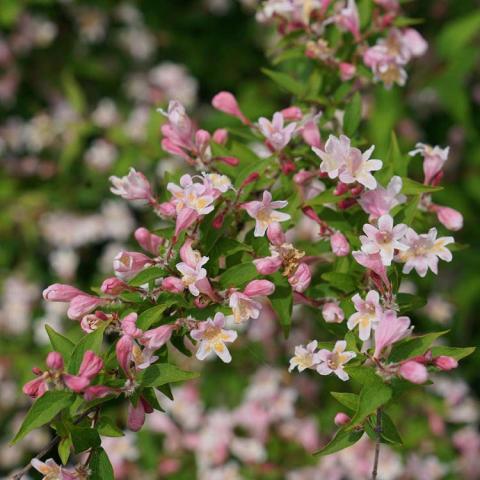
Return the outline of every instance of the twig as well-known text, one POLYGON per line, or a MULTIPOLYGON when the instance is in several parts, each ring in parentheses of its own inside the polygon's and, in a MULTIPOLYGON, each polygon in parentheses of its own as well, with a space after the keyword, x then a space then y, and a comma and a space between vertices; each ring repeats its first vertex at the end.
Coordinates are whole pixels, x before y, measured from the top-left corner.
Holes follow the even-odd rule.
POLYGON ((376 417, 376 425, 375 429, 376 435, 375 451, 374 458, 374 463, 372 473, 372 480, 377 480, 378 467, 379 461, 380 448, 380 444, 382 429, 382 422, 381 418, 382 412, 381 408, 378 407, 376 417))
MULTIPOLYGON (((59 443, 61 438, 59 436, 55 436, 46 447, 43 448, 34 458, 40 459, 43 457, 53 448, 59 443)), ((21 480, 24 475, 32 468, 31 462, 26 465, 19 471, 11 477, 11 480, 21 480)), ((93 408, 89 409, 79 416, 74 422, 75 425, 79 423, 93 411, 97 408, 93 407, 93 408)))

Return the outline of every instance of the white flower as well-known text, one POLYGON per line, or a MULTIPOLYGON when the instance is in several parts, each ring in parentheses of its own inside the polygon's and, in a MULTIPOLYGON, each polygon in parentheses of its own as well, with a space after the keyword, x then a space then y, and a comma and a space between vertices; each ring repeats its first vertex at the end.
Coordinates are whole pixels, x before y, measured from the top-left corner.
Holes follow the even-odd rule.
POLYGON ((207 356, 213 352, 223 361, 226 363, 230 363, 232 358, 230 353, 225 344, 226 343, 230 343, 235 341, 237 337, 237 332, 232 330, 224 330, 225 322, 225 316, 219 311, 215 316, 213 320, 209 318, 205 321, 198 324, 199 328, 195 329, 190 332, 191 337, 200 342, 196 355, 199 360, 204 360, 207 356))
POLYGON ((179 186, 173 183, 168 183, 167 188, 173 195, 173 201, 176 206, 177 214, 185 208, 189 208, 195 211, 199 215, 206 215, 214 210, 214 206, 212 204, 215 199, 210 190, 204 183, 194 183, 192 177, 187 174, 181 177, 179 186))
POLYGON ((357 312, 351 315, 347 323, 348 330, 353 330, 358 324, 359 328, 359 337, 363 342, 369 339, 371 334, 371 330, 376 328, 383 312, 382 308, 379 302, 379 296, 378 292, 372 290, 367 293, 365 300, 362 299, 358 293, 351 298, 357 311, 357 312))
POLYGON ((184 262, 181 262, 176 265, 176 267, 182 275, 182 281, 189 290, 192 295, 198 296, 200 292, 196 284, 199 281, 206 278, 207 274, 206 269, 202 268, 204 264, 208 263, 209 257, 202 257, 198 259, 197 263, 192 266, 184 262))
POLYGON ((229 299, 229 305, 232 309, 235 323, 242 323, 250 319, 250 318, 254 319, 258 318, 262 309, 262 305, 248 296, 240 292, 234 292, 229 299))
POLYGON ((203 173, 206 182, 213 188, 223 193, 227 192, 231 187, 232 189, 232 184, 228 176, 215 173, 208 173, 210 174, 203 173))
POLYGON ((299 373, 307 369, 313 368, 320 363, 319 353, 314 351, 317 349, 318 344, 317 340, 314 340, 305 346, 301 345, 295 347, 295 356, 290 359, 289 373, 297 366, 299 373))
POLYGON ((320 170, 323 172, 328 174, 329 178, 333 179, 338 177, 340 168, 346 163, 346 160, 350 153, 351 148, 350 144, 350 140, 347 136, 342 135, 338 138, 333 135, 330 135, 325 145, 325 149, 324 151, 316 147, 312 147, 312 149, 321 159, 320 170))
POLYGON ((333 372, 335 375, 343 381, 346 381, 350 378, 343 368, 346 363, 356 356, 356 352, 345 351, 346 345, 346 341, 342 340, 343 341, 337 341, 332 352, 323 348, 318 353, 321 362, 317 367, 317 372, 322 375, 328 375, 333 372))
POLYGON ((389 215, 382 215, 378 221, 378 229, 368 223, 363 226, 363 230, 366 235, 359 236, 362 244, 361 250, 368 255, 372 254, 379 253, 383 264, 386 266, 390 266, 393 258, 395 249, 403 251, 408 249, 407 245, 401 242, 408 228, 405 224, 400 224, 393 227, 393 218, 389 215))
POLYGON ((284 127, 284 120, 283 116, 280 112, 276 112, 273 116, 272 122, 262 116, 258 122, 261 133, 264 135, 273 148, 277 151, 282 150, 290 141, 296 128, 296 123, 291 123, 284 127))
POLYGON ((339 174, 339 179, 344 183, 349 184, 355 182, 357 182, 369 189, 375 189, 378 183, 370 172, 380 170, 383 164, 379 159, 370 159, 370 157, 375 147, 376 146, 371 146, 368 150, 362 153, 358 148, 351 148, 344 167, 339 174))
POLYGON ((393 176, 388 184, 386 188, 385 188, 380 185, 374 190, 364 192, 357 201, 365 212, 370 214, 370 220, 389 213, 394 207, 405 202, 406 200, 406 196, 400 193, 402 189, 402 179, 398 176, 393 176))
POLYGON ((425 277, 429 269, 436 274, 438 273, 438 258, 448 262, 452 261, 452 254, 446 245, 454 243, 454 238, 450 236, 446 237, 437 238, 437 232, 436 228, 431 228, 428 233, 419 235, 413 229, 408 228, 406 232, 404 241, 408 248, 397 255, 396 260, 405 263, 403 269, 403 273, 408 273, 414 268, 421 277, 425 277))

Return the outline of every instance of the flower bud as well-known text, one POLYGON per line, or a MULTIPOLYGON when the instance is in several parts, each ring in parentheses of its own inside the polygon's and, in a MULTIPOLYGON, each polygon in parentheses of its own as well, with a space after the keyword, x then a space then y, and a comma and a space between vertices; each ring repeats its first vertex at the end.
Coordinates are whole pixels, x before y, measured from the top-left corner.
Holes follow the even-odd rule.
POLYGON ((309 287, 311 280, 311 273, 310 269, 306 263, 300 263, 296 270, 294 274, 289 277, 288 280, 290 284, 295 292, 303 292, 309 287))
POLYGON ((258 172, 252 172, 242 183, 240 189, 242 189, 244 188, 251 183, 255 182, 260 176, 258 172))
POLYGON ((294 182, 299 185, 301 185, 310 180, 314 175, 309 171, 305 170, 301 170, 301 171, 295 174, 293 178, 294 182))
POLYGON ((223 145, 228 141, 228 132, 226 129, 220 128, 213 133, 213 141, 218 144, 223 145))
POLYGON ((88 386, 84 391, 84 400, 89 401, 96 399, 105 397, 116 392, 113 388, 107 386, 101 385, 96 385, 92 386, 88 386))
POLYGON ((218 110, 238 118, 245 124, 249 124, 249 121, 241 111, 239 107, 238 103, 235 97, 231 92, 223 91, 216 94, 212 100, 212 106, 218 110))
POLYGON ((294 162, 290 160, 286 160, 281 163, 281 168, 283 174, 288 175, 296 171, 296 166, 294 162))
POLYGON ((91 312, 96 308, 101 305, 107 302, 107 300, 102 298, 86 294, 82 294, 76 296, 70 303, 69 307, 67 311, 67 316, 72 320, 79 320, 85 315, 91 312))
POLYGON ((63 374, 62 378, 67 387, 74 392, 78 393, 85 389, 89 385, 90 381, 89 379, 85 377, 68 374, 63 374))
POLYGON ((350 251, 350 247, 348 242, 346 238, 342 233, 337 231, 330 238, 330 240, 332 251, 335 255, 340 257, 348 255, 350 251))
POLYGON ((157 214, 165 217, 174 217, 176 214, 176 209, 175 205, 171 202, 165 202, 158 204, 154 207, 157 214))
POLYGON ((43 292, 43 297, 46 301, 61 302, 69 302, 76 296, 85 293, 74 287, 69 285, 61 284, 56 283, 49 286, 43 292))
POLYGON ((454 209, 449 207, 440 206, 436 206, 434 210, 440 223, 441 223, 448 229, 453 231, 457 231, 463 228, 463 217, 461 213, 454 209))
POLYGON ((426 367, 420 363, 413 361, 407 361, 400 366, 399 371, 400 376, 409 381, 416 384, 421 384, 425 383, 428 379, 428 372, 426 367))
POLYGON ((40 377, 41 378, 36 378, 28 382, 23 386, 22 390, 24 393, 32 398, 36 398, 40 397, 44 394, 47 389, 44 379, 40 377))
POLYGON ((111 192, 127 200, 143 200, 148 201, 152 199, 153 195, 150 184, 145 176, 141 172, 137 172, 134 168, 131 168, 127 176, 121 177, 111 176, 109 180, 110 180, 113 186, 111 192))
POLYGON ((319 129, 317 124, 313 119, 305 123, 301 133, 304 140, 309 146, 320 148, 321 146, 321 137, 319 129))
POLYGON ((338 412, 335 416, 334 421, 335 424, 340 427, 345 425, 349 423, 351 419, 346 413, 342 412, 338 412))
POLYGON ((146 331, 143 335, 141 339, 141 343, 150 349, 155 350, 159 349, 169 341, 173 333, 178 327, 174 324, 166 324, 158 327, 154 329, 146 331))
POLYGON ((343 81, 347 81, 351 79, 355 76, 356 70, 356 69, 355 65, 349 63, 343 62, 339 65, 340 76, 343 81))
POLYGON ((115 277, 109 277, 102 282, 101 289, 102 293, 114 296, 118 295, 124 291, 129 288, 127 284, 121 280, 115 277))
POLYGON ((274 222, 269 225, 267 229, 267 237, 272 244, 278 246, 279 246, 286 242, 285 235, 279 222, 274 222))
POLYGON ((212 224, 213 228, 218 229, 219 229, 223 226, 224 220, 225 218, 224 213, 221 213, 215 217, 212 222, 212 224))
POLYGON ((130 365, 132 358, 133 343, 133 339, 128 335, 124 335, 119 340, 116 345, 116 354, 117 360, 120 366, 125 373, 127 377, 130 377, 130 365))
POLYGON ((152 263, 152 259, 149 257, 139 252, 120 251, 114 259, 113 264, 113 268, 117 277, 123 280, 128 280, 132 278, 146 266, 152 263))
POLYGON ((205 130, 201 129, 199 129, 195 134, 195 145, 197 149, 201 156, 204 152, 205 152, 209 145, 211 137, 209 132, 205 130))
POLYGON ((294 121, 301 120, 303 116, 301 109, 295 106, 291 106, 280 111, 280 112, 285 120, 290 121, 294 121))
POLYGON ((181 279, 178 278, 173 276, 169 276, 169 277, 164 278, 161 285, 164 290, 174 293, 181 293, 183 292, 185 287, 181 279))
POLYGON ((64 364, 63 358, 61 354, 57 352, 54 351, 49 353, 46 360, 46 364, 47 366, 50 370, 61 371, 63 370, 64 364))
POLYGON ((146 251, 154 255, 158 255, 159 248, 163 243, 163 239, 157 235, 154 234, 148 231, 146 228, 140 227, 135 231, 134 235, 136 240, 141 247, 146 251))
POLYGON ((92 351, 85 351, 79 370, 78 375, 86 378, 90 381, 101 371, 104 365, 103 360, 92 351))
POLYGON ((345 316, 343 311, 337 303, 333 302, 326 302, 322 308, 322 315, 324 319, 327 323, 341 323, 344 319, 345 316))
POLYGON ((282 259, 278 256, 279 257, 268 257, 252 260, 258 272, 262 275, 268 275, 272 274, 277 271, 281 267, 282 263, 282 259))
POLYGON ((434 359, 434 365, 438 368, 442 370, 446 371, 454 369, 458 367, 458 361, 452 357, 448 356, 440 356, 434 359))
POLYGON ((267 296, 271 294, 275 291, 275 285, 271 282, 267 280, 254 280, 249 282, 245 288, 243 293, 247 296, 251 297, 258 296, 267 296))
POLYGON ((235 157, 227 156, 219 156, 221 157, 216 157, 216 160, 218 160, 226 164, 227 165, 234 167, 238 166, 239 162, 239 159, 235 157))

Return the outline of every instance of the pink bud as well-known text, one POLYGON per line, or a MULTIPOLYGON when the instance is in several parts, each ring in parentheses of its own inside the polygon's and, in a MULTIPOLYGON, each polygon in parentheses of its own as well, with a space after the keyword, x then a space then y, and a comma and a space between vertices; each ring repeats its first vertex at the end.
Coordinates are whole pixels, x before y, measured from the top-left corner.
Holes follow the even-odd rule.
POLYGON ((349 423, 351 419, 346 413, 342 412, 338 412, 335 416, 334 421, 335 424, 340 427, 349 423))
POLYGON ((230 166, 235 167, 239 165, 239 159, 235 157, 227 156, 219 156, 221 157, 216 157, 216 160, 218 160, 230 166))
POLYGON ((320 148, 321 146, 321 138, 319 129, 317 123, 312 119, 305 124, 302 130, 302 136, 305 142, 310 146, 320 148))
POLYGON ((267 280, 254 280, 249 282, 245 288, 243 293, 247 296, 251 297, 258 296, 267 296, 272 294, 275 290, 275 285, 271 282, 267 280))
POLYGON ((99 385, 92 386, 88 386, 84 391, 84 400, 89 401, 96 399, 105 397, 116 392, 113 388, 107 386, 99 385))
POLYGON ((440 223, 441 223, 448 229, 453 231, 457 231, 463 228, 463 217, 461 213, 456 210, 449 207, 439 206, 438 205, 434 207, 434 210, 440 223))
POLYGON ((343 81, 347 81, 351 79, 355 76, 356 70, 356 66, 349 63, 343 62, 339 65, 340 76, 343 81))
POLYGON ((101 305, 107 302, 107 300, 102 298, 86 294, 78 295, 71 300, 67 313, 68 318, 75 320, 79 320, 85 315, 91 312, 96 308, 101 305))
POLYGON ((86 378, 90 381, 101 371, 104 365, 103 360, 92 351, 85 351, 79 370, 78 375, 86 378))
POLYGON ((223 145, 228 141, 228 131, 225 129, 221 128, 214 131, 212 139, 213 138, 214 142, 218 144, 223 145))
POLYGON ((23 386, 22 390, 24 393, 32 398, 36 398, 40 397, 44 394, 47 389, 47 386, 43 378, 39 377, 41 378, 36 378, 28 382, 23 386))
POLYGON ((132 278, 143 269, 143 268, 152 263, 152 259, 140 252, 136 252, 121 251, 114 259, 113 264, 113 268, 117 277, 121 278, 123 280, 128 280, 132 278))
POLYGON ((130 365, 132 357, 133 343, 133 339, 127 335, 123 335, 119 340, 116 345, 116 354, 118 362, 121 367, 125 373, 127 377, 130 377, 130 365))
POLYGON ((225 217, 226 216, 222 213, 221 213, 215 217, 212 222, 212 224, 213 228, 218 229, 220 229, 223 225, 225 217))
POLYGON ((216 94, 212 100, 213 107, 223 112, 236 117, 240 119, 244 124, 249 124, 249 121, 241 111, 237 101, 233 94, 229 92, 223 91, 216 94))
POLYGON ((129 288, 127 284, 121 280, 115 277, 111 277, 104 280, 101 286, 101 292, 107 295, 117 296, 124 291, 129 288))
POLYGON ((156 350, 160 348, 167 343, 170 339, 173 333, 178 327, 174 324, 166 324, 158 327, 154 329, 146 331, 143 335, 141 339, 141 343, 145 345, 148 349, 156 350))
POLYGON ((123 333, 133 338, 138 338, 142 336, 143 332, 141 329, 137 328, 136 323, 138 316, 136 312, 132 312, 127 315, 121 320, 121 328, 123 333))
POLYGON ((69 285, 61 284, 56 283, 49 286, 43 292, 43 297, 46 301, 59 302, 69 302, 76 296, 85 293, 74 287, 69 285))
POLYGON ((288 175, 296 171, 296 165, 293 161, 289 160, 284 160, 281 164, 280 166, 282 171, 285 175, 288 175))
POLYGON ((151 413, 151 408, 146 401, 143 400, 143 398, 140 398, 135 407, 133 404, 129 404, 128 411, 127 427, 134 432, 139 431, 142 427, 145 421, 145 413, 151 413))
POLYGON ((178 214, 176 219, 175 236, 179 236, 179 233, 187 229, 194 224, 197 219, 199 218, 199 214, 194 210, 185 206, 178 214))
POLYGON ((421 384, 425 383, 428 379, 428 372, 425 366, 420 363, 413 361, 407 361, 400 366, 399 371, 400 376, 409 381, 416 384, 421 384))
POLYGON ((161 285, 164 290, 174 293, 181 293, 184 291, 185 287, 181 279, 178 278, 173 276, 169 276, 169 277, 164 278, 161 285))
POLYGON ((306 206, 307 207, 303 207, 302 210, 306 216, 318 223, 320 224, 322 223, 320 219, 312 207, 306 206))
POLYGON ((64 363, 63 358, 61 354, 57 352, 50 352, 47 356, 46 363, 47 367, 51 370, 62 371, 64 366, 64 363))
POLYGON ((202 154, 205 152, 209 145, 211 137, 209 132, 205 130, 201 129, 199 129, 195 134, 195 143, 196 147, 200 154, 202 154))
POLYGON ((341 323, 344 319, 345 316, 343 311, 337 303, 333 302, 326 302, 322 308, 322 315, 327 323, 341 323))
POLYGON ((67 387, 71 390, 78 393, 85 389, 89 385, 90 381, 88 378, 69 374, 63 374, 62 378, 67 387))
POLYGON ((442 370, 446 371, 454 369, 458 367, 458 361, 452 357, 448 356, 440 356, 434 359, 434 365, 438 368, 442 370))
POLYGON ((240 187, 241 190, 251 183, 255 182, 259 177, 260 176, 258 172, 253 172, 243 181, 240 187))
POLYGON ((141 247, 146 251, 154 255, 158 255, 159 248, 163 243, 163 239, 157 235, 154 234, 148 231, 146 228, 140 227, 135 231, 134 235, 136 240, 141 247))
POLYGON ((176 209, 175 205, 171 202, 162 202, 164 203, 156 204, 155 209, 156 213, 162 216, 167 217, 174 217, 176 214, 176 209))
POLYGON ((267 229, 267 237, 272 244, 278 246, 282 245, 286 241, 284 232, 283 231, 280 224, 281 223, 275 222, 269 225, 267 229))
POLYGON ((295 106, 291 106, 280 111, 280 112, 285 120, 290 121, 294 121, 301 120, 303 116, 301 109, 295 106))
POLYGON ((258 272, 262 275, 268 275, 272 274, 277 271, 282 265, 282 260, 280 256, 276 257, 268 257, 252 260, 258 272))
POLYGON ((288 280, 290 284, 295 292, 303 292, 309 287, 311 280, 311 273, 310 269, 306 263, 300 263, 294 274, 289 277, 288 280))
POLYGON ((305 170, 301 170, 301 171, 295 174, 293 178, 294 182, 299 185, 301 185, 310 180, 314 175, 312 172, 305 170))
POLYGON ((335 255, 340 257, 348 255, 350 251, 350 247, 348 242, 346 238, 342 233, 337 231, 330 237, 330 241, 332 250, 335 255))

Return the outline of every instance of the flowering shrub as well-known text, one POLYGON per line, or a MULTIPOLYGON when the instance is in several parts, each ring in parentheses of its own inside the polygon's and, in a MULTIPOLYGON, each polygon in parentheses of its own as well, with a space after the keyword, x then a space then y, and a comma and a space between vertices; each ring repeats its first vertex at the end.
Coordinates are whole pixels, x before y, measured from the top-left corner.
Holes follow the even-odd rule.
MULTIPOLYGON (((165 118, 161 128, 163 150, 183 159, 185 165, 157 185, 133 167, 126 176, 111 176, 112 193, 152 211, 155 226, 138 228, 134 235, 141 251, 120 250, 113 262, 113 275, 88 293, 68 284, 54 284, 43 291, 45 301, 68 303, 67 317, 77 322, 82 335, 75 341, 46 326, 52 347, 43 367, 33 367, 35 378, 24 385, 24 393, 35 400, 12 442, 47 424, 57 433, 49 446, 31 463, 46 478, 113 478, 113 468, 99 437, 120 434, 103 412, 113 407, 128 409, 126 427, 133 432, 141 430, 147 418, 162 409, 156 391, 172 397, 171 384, 195 378, 198 374, 178 367, 167 344, 188 357, 193 355, 200 361, 216 356, 224 363, 233 362, 235 344, 242 341, 243 329, 271 314, 280 324, 286 338, 291 330, 293 308, 303 308, 322 329, 322 338, 309 338, 306 345, 290 345, 290 372, 312 370, 319 384, 330 374, 347 383, 349 392, 331 392, 342 406, 333 418, 339 429, 329 443, 320 448, 316 440, 302 439, 320 455, 334 454, 369 436, 376 443, 371 463, 373 479, 382 468, 381 442, 396 445, 403 443, 388 410, 401 406, 400 396, 415 384, 430 383, 436 372, 450 371, 474 349, 449 347, 435 343, 445 332, 417 332, 408 314, 425 303, 423 297, 399 291, 406 275, 423 277, 438 273, 439 261, 451 262, 455 239, 431 226, 438 220, 444 228, 455 231, 462 227, 462 215, 448 206, 435 205, 430 194, 439 191, 448 150, 418 143, 410 152, 402 152, 393 134, 388 155, 378 160, 368 138, 362 100, 374 82, 405 84, 407 62, 425 51, 426 43, 414 29, 395 26, 406 23, 396 2, 376 2, 372 9, 359 13, 355 2, 266 2, 260 9, 259 19, 279 22, 281 55, 291 58, 303 54, 300 71, 266 71, 270 78, 293 95, 291 103, 270 118, 253 119, 246 115, 232 93, 220 92, 211 100, 214 108, 238 119, 238 127, 209 131, 199 128, 178 100, 170 100, 168 108, 157 113, 165 118), (71 453, 89 453, 72 468, 41 458, 56 446, 62 464, 67 466, 71 453), (424 181, 413 181, 408 174, 421 156, 424 181), (310 236, 302 239, 302 227, 310 236)), ((233 438, 234 422, 213 416, 208 419, 212 432, 198 434, 200 444, 220 432, 216 454, 224 459, 231 453, 247 462, 265 458, 255 439, 233 438)), ((226 464, 215 472, 218 478, 235 477, 236 467, 226 464)), ((205 466, 204 478, 214 478, 209 466, 222 463, 213 459, 205 466)), ((269 418, 265 427, 277 426, 283 419, 269 418)), ((272 399, 283 393, 277 382, 272 399)), ((172 436, 172 429, 164 425, 157 428, 172 436)), ((174 388, 172 410, 177 400, 174 388)))

